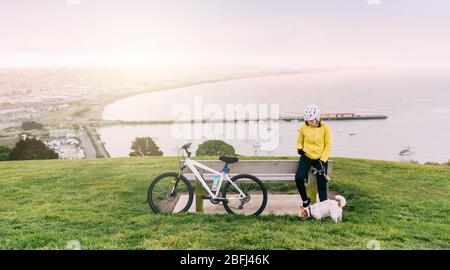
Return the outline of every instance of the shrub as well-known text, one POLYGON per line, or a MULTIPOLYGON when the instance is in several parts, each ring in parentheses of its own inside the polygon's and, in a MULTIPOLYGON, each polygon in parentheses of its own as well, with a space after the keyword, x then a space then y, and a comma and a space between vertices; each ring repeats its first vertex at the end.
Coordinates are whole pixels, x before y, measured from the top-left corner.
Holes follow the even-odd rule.
POLYGON ((10 159, 10 156, 11 150, 8 146, 4 145, 0 145, 0 161, 6 161, 10 159))
POLYGON ((208 140, 199 145, 198 150, 197 148, 196 155, 199 156, 211 156, 230 155, 236 155, 235 153, 235 149, 231 145, 226 143, 226 142, 219 140, 208 140))
POLYGON ((423 164, 426 165, 431 165, 435 166, 442 165, 437 162, 427 162, 423 164))
POLYGON ((10 160, 35 160, 54 159, 58 159, 59 157, 57 153, 47 147, 42 141, 32 138, 26 138, 28 139, 18 141, 10 154, 10 160))
POLYGON ((152 138, 148 137, 138 137, 133 141, 131 149, 134 150, 128 155, 133 156, 162 156, 163 152, 159 150, 159 148, 153 140, 152 138))
POLYGON ((45 127, 40 123, 38 123, 34 121, 27 121, 23 123, 22 122, 21 129, 24 130, 32 130, 34 129, 41 130, 45 127))

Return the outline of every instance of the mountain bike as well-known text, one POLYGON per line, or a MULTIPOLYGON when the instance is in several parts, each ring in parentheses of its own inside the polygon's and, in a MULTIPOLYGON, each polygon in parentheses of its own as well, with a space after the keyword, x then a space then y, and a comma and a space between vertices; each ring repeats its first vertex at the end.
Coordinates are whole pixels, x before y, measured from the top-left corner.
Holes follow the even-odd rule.
POLYGON ((170 172, 164 173, 158 176, 153 180, 148 189, 147 196, 149 204, 152 210, 157 213, 178 213, 187 212, 190 208, 193 202, 194 196, 194 190, 188 179, 183 175, 183 171, 188 167, 209 195, 206 198, 210 200, 212 204, 222 204, 226 211, 231 214, 251 216, 258 216, 263 212, 266 206, 268 198, 267 190, 262 181, 253 175, 247 174, 241 174, 231 177, 229 165, 239 162, 239 157, 229 156, 220 156, 219 159, 225 163, 221 172, 215 170, 192 159, 190 150, 191 142, 182 146, 178 151, 179 162, 183 158, 185 162, 180 162, 180 167, 178 172, 170 172), (213 181, 210 187, 203 176, 199 171, 198 168, 213 174, 213 181))

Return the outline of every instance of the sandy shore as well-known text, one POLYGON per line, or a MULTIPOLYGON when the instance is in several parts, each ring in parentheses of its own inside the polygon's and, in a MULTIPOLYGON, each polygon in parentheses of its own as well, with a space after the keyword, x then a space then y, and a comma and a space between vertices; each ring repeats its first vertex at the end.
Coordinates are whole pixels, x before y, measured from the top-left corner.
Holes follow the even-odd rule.
POLYGON ((130 97, 143 94, 154 92, 169 90, 199 85, 203 85, 213 83, 244 79, 278 76, 287 75, 293 75, 298 74, 307 73, 307 71, 281 71, 277 72, 257 72, 249 74, 233 75, 226 77, 218 79, 209 79, 196 81, 168 83, 168 85, 152 88, 141 91, 135 91, 107 97, 99 104, 94 107, 86 118, 88 119, 103 120, 103 112, 106 106, 119 100, 130 97))

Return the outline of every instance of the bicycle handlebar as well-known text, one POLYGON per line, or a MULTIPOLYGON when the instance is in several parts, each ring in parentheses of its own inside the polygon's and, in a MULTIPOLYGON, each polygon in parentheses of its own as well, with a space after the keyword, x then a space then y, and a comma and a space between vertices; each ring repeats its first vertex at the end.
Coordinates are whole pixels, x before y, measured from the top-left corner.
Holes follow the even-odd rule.
POLYGON ((180 148, 185 149, 187 149, 185 150, 189 149, 192 144, 193 143, 187 143, 180 148))
POLYGON ((189 158, 191 156, 191 152, 189 150, 190 146, 191 148, 192 143, 188 143, 184 145, 180 148, 183 150, 185 150, 189 158))

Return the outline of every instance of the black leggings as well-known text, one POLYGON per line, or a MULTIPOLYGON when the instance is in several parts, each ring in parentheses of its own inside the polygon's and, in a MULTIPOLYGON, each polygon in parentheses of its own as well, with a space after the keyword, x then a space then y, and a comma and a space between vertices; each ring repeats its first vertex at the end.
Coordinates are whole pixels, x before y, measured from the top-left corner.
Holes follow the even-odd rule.
MULTIPOLYGON (((308 178, 308 174, 311 167, 312 166, 320 170, 322 169, 321 164, 320 166, 319 160, 313 160, 309 158, 305 155, 302 155, 299 161, 299 165, 296 172, 295 179, 297 187, 301 196, 304 201, 308 198, 306 193, 305 182, 308 178)), ((327 190, 327 186, 328 182, 324 175, 317 174, 317 187, 320 201, 325 201, 328 197, 327 190)), ((328 169, 328 163, 323 163, 326 173, 328 169)))

